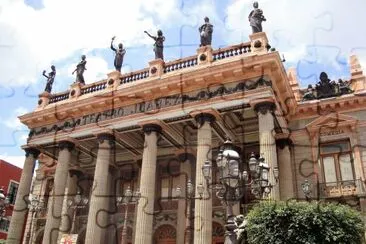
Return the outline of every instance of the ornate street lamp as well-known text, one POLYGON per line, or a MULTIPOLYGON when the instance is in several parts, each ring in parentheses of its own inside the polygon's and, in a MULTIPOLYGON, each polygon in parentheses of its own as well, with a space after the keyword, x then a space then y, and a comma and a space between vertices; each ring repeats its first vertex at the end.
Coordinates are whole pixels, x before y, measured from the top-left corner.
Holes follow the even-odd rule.
POLYGON ((76 194, 73 199, 68 199, 67 202, 68 207, 73 208, 73 218, 71 230, 71 233, 74 233, 75 229, 75 225, 77 209, 85 208, 88 204, 89 203, 89 199, 87 196, 80 194, 82 193, 78 190, 76 194))
POLYGON ((33 231, 33 221, 35 218, 37 213, 38 213, 44 209, 45 207, 43 199, 40 199, 38 196, 34 195, 28 203, 28 208, 31 213, 31 217, 30 228, 27 234, 26 238, 26 243, 31 243, 31 238, 33 231))
POLYGON ((6 208, 9 206, 10 200, 8 196, 7 197, 5 196, 3 187, 1 187, 0 190, 0 219, 1 221, 3 217, 5 217, 6 212, 6 208))
POLYGON ((306 179, 305 179, 304 183, 301 184, 302 190, 305 196, 307 201, 309 200, 311 196, 311 192, 312 184, 306 179))
MULTIPOLYGON (((220 150, 216 159, 216 163, 219 171, 219 179, 221 184, 216 186, 217 193, 216 194, 219 199, 226 205, 226 213, 227 217, 225 237, 225 244, 235 244, 237 239, 235 231, 236 227, 233 212, 233 205, 240 201, 240 200, 246 192, 245 188, 250 187, 252 194, 259 199, 268 196, 272 187, 269 183, 269 172, 270 168, 263 158, 256 159, 253 152, 248 162, 249 173, 247 170, 240 171, 241 160, 238 152, 234 150, 233 143, 228 139, 224 144, 222 149, 220 150)), ((209 180, 209 176, 211 175, 211 165, 209 161, 206 161, 202 167, 202 173, 206 180, 209 180)))
POLYGON ((127 244, 127 222, 128 208, 128 204, 134 202, 137 204, 141 197, 141 194, 139 190, 133 193, 132 192, 129 186, 128 186, 124 193, 124 195, 122 196, 117 197, 117 205, 123 205, 125 208, 124 218, 124 222, 121 239, 121 244, 127 244))

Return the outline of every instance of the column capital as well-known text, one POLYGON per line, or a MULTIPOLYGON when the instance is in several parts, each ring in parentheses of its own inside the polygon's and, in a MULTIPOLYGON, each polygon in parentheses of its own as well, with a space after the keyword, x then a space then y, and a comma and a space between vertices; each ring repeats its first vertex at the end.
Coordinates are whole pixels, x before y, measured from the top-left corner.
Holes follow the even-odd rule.
POLYGON ((270 101, 262 101, 264 102, 255 103, 254 105, 254 109, 257 113, 266 114, 268 112, 273 112, 276 108, 276 106, 274 102, 270 101))
POLYGON ((70 152, 72 151, 75 146, 76 145, 72 142, 65 140, 58 142, 58 145, 61 151, 62 150, 66 149, 70 152))
POLYGON ((26 148, 24 149, 26 153, 25 156, 28 157, 29 155, 33 155, 34 158, 37 158, 39 156, 40 152, 38 149, 31 147, 30 148, 26 148))
POLYGON ((78 168, 71 168, 70 170, 69 168, 69 173, 70 177, 76 176, 78 176, 76 177, 80 179, 84 174, 82 170, 78 168))
POLYGON ((213 114, 209 113, 203 113, 205 112, 194 115, 194 117, 196 121, 198 124, 202 125, 205 123, 203 122, 207 122, 211 123, 215 121, 216 119, 216 118, 213 114))
POLYGON ((155 132, 160 133, 162 129, 162 127, 160 125, 151 123, 152 124, 145 124, 142 126, 142 130, 143 130, 145 134, 149 135, 151 132, 155 132))
POLYGON ((107 133, 100 133, 102 134, 98 134, 97 137, 99 144, 103 143, 106 139, 108 141, 110 145, 113 145, 115 140, 115 136, 113 134, 107 133))
POLYGON ((277 139, 276 142, 277 147, 281 149, 284 149, 286 146, 291 147, 293 144, 292 140, 289 138, 279 138, 281 139, 277 139))

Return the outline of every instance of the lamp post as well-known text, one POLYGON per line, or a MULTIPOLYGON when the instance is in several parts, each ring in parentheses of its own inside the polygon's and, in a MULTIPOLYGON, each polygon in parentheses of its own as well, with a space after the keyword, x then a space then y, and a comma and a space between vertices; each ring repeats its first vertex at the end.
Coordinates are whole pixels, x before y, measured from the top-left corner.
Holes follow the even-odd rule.
MULTIPOLYGON (((260 199, 268 196, 271 190, 272 186, 269 182, 269 176, 270 168, 263 158, 256 159, 253 152, 250 158, 248 164, 249 171, 240 169, 241 160, 238 152, 233 149, 233 145, 231 141, 227 140, 217 155, 216 162, 219 172, 219 179, 221 184, 217 185, 216 189, 217 191, 216 195, 226 206, 226 221, 225 244, 233 244, 237 243, 237 238, 235 232, 236 226, 233 213, 233 205, 240 201, 240 200, 246 192, 246 188, 250 187, 252 193, 255 197, 260 199)), ((209 181, 212 167, 210 161, 206 161, 202 167, 202 173, 206 180, 209 181)), ((275 178, 278 172, 274 172, 275 178)))
POLYGON ((1 187, 0 190, 0 215, 1 221, 4 216, 5 218, 6 212, 6 208, 9 206, 10 200, 8 196, 7 197, 5 196, 3 187, 1 187))
POLYGON ((0 224, 3 220, 3 219, 6 215, 6 208, 9 206, 10 200, 8 196, 5 196, 3 187, 1 187, 0 190, 0 224))
POLYGON ((301 184, 302 190, 304 194, 307 201, 309 201, 309 200, 311 196, 311 189, 312 185, 306 178, 304 182, 304 183, 301 184))
POLYGON ((141 197, 141 194, 139 190, 133 193, 132 192, 129 185, 125 191, 123 196, 117 197, 117 205, 123 205, 125 208, 124 218, 124 222, 121 237, 121 244, 127 244, 127 223, 128 207, 129 203, 133 202, 138 203, 141 197))
POLYGON ((68 207, 73 209, 73 217, 72 222, 71 233, 74 233, 75 231, 75 225, 77 209, 84 208, 86 207, 89 202, 89 198, 87 196, 83 195, 82 195, 80 191, 77 191, 77 193, 74 197, 73 199, 68 199, 67 202, 68 207))
POLYGON ((36 196, 32 196, 31 200, 28 204, 29 212, 30 210, 31 216, 30 227, 26 237, 26 243, 31 243, 33 231, 33 221, 35 218, 37 213, 43 210, 44 208, 44 201, 37 196, 35 195, 36 196))

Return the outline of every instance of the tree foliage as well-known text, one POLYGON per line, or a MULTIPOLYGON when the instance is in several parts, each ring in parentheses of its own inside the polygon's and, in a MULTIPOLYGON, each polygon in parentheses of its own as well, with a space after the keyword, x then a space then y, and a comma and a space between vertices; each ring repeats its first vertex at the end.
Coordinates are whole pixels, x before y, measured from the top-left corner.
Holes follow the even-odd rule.
POLYGON ((251 210, 247 217, 248 222, 247 227, 248 242, 251 244, 280 244, 284 243, 299 244, 321 244, 334 243, 357 244, 362 243, 364 234, 364 224, 360 213, 345 205, 339 205, 330 203, 306 202, 263 202, 251 210))

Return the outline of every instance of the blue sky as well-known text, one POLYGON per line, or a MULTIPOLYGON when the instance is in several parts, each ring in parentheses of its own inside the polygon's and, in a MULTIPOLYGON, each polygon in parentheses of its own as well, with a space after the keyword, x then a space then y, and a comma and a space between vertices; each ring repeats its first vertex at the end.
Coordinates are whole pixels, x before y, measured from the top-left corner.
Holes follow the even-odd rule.
MULTIPOLYGON (((105 78, 108 72, 113 71, 113 53, 109 48, 111 36, 116 36, 116 44, 122 40, 127 51, 122 72, 129 72, 147 67, 149 61, 153 60, 152 41, 143 33, 144 29, 155 35, 157 29, 161 29, 166 37, 164 55, 167 61, 195 54, 199 43, 198 28, 206 15, 214 25, 213 42, 213 49, 248 41, 251 32, 247 18, 252 8, 252 1, 240 0, 117 0, 90 1, 86 0, 0 0, 0 153, 0 158, 20 166, 23 164, 24 154, 20 147, 26 140, 28 129, 18 121, 17 116, 34 110, 40 93, 44 90, 45 80, 42 76, 43 69, 49 71, 52 64, 56 65, 57 75, 53 88, 54 92, 65 91, 74 80, 71 73, 83 53, 87 56, 86 84, 105 78)), ((301 86, 316 82, 320 72, 326 71, 332 79, 349 78, 348 62, 350 54, 357 54, 364 68, 366 64, 366 27, 361 24, 366 4, 365 0, 353 0, 351 5, 343 0, 310 0, 306 1, 290 0, 263 0, 258 3, 268 21, 262 24, 272 46, 286 56, 285 68, 296 67, 301 86)))

